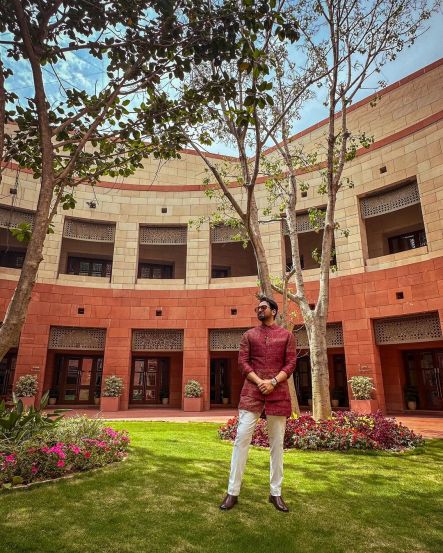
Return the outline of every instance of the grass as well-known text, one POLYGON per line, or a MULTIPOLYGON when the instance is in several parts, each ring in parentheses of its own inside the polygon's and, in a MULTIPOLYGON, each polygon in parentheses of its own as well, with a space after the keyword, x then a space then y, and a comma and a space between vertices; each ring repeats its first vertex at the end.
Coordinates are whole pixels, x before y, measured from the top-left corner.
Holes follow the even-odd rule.
POLYGON ((251 553, 344 552, 435 553, 443 551, 443 440, 428 441, 424 450, 404 454, 311 452, 293 451, 285 453, 284 497, 292 511, 288 514, 279 513, 267 502, 269 452, 252 447, 239 505, 229 512, 222 512, 217 508, 224 494, 232 445, 217 440, 216 425, 207 423, 112 423, 115 428, 128 428, 132 439, 132 453, 127 462, 74 478, 21 491, 3 492, 0 496, 0 552, 5 553, 147 553, 166 552, 251 553))

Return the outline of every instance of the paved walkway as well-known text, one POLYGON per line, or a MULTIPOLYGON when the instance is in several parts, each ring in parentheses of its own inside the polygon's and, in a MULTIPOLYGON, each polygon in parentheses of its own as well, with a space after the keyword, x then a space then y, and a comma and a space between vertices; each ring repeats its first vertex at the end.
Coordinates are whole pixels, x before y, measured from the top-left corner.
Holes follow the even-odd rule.
MULTIPOLYGON (((237 414, 237 410, 233 409, 216 409, 203 412, 191 413, 176 409, 162 408, 140 409, 131 409, 126 411, 110 412, 102 412, 96 409, 86 409, 74 410, 69 412, 70 416, 78 414, 110 420, 141 421, 187 422, 207 422, 222 423, 226 421, 237 414)), ((443 412, 442 415, 431 415, 409 414, 389 415, 394 417, 404 425, 427 438, 443 438, 443 412)))

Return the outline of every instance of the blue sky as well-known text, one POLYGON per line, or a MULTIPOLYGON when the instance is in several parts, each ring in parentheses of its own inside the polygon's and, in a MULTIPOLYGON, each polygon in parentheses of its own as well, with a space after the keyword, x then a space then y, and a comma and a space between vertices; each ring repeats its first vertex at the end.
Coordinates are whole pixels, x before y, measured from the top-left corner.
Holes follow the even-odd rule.
MULTIPOLYGON (((400 52, 396 60, 384 66, 381 73, 368 81, 364 89, 356 96, 355 101, 360 100, 374 93, 377 89, 377 84, 380 80, 384 81, 389 85, 407 76, 421 68, 443 57, 443 11, 440 11, 429 20, 429 30, 418 38, 413 46, 400 52)), ((307 102, 301 113, 301 118, 296 124, 293 130, 295 134, 305 129, 323 119, 327 116, 327 111, 320 100, 314 100, 307 102)), ((220 144, 209 149, 214 152, 225 154, 237 155, 236 149, 220 144)))
MULTIPOLYGON (((443 12, 441 11, 429 19, 429 30, 417 39, 415 45, 399 53, 396 60, 384 66, 381 73, 368 82, 365 89, 361 90, 355 101, 364 98, 377 90, 377 82, 383 79, 388 85, 443 57, 443 12)), ((64 84, 72 85, 73 83, 82 88, 93 90, 96 84, 103 85, 103 66, 99 60, 86 59, 80 55, 67 54, 67 61, 57 64, 57 71, 64 84)), ((320 100, 314 99, 306 103, 301 113, 301 117, 293 129, 294 134, 308 127, 324 118, 327 114, 326 109, 320 100)), ((32 77, 26 62, 13 65, 15 75, 9 82, 9 87, 14 90, 22 97, 28 97, 33 95, 32 77)), ((51 100, 56 99, 58 95, 59 85, 51 71, 45 68, 46 85, 51 100)), ((222 144, 214 144, 209 150, 217 153, 237 155, 236 149, 222 144)))

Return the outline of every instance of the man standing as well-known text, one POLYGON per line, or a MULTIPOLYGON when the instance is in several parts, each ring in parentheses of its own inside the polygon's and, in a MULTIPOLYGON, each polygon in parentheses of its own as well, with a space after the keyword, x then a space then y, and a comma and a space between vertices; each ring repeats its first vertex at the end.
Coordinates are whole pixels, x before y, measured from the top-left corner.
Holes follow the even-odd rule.
POLYGON ((251 439, 258 419, 264 410, 266 414, 270 446, 270 490, 269 501, 277 510, 285 512, 289 511, 281 495, 281 489, 283 477, 283 448, 286 420, 291 413, 291 403, 287 380, 295 369, 296 361, 295 340, 292 334, 275 323, 275 318, 278 312, 278 304, 271 299, 263 297, 256 308, 257 318, 262 324, 247 331, 242 337, 239 354, 239 365, 245 380, 241 393, 239 407, 239 422, 232 455, 228 492, 220 506, 221 510, 229 510, 237 503, 251 439))

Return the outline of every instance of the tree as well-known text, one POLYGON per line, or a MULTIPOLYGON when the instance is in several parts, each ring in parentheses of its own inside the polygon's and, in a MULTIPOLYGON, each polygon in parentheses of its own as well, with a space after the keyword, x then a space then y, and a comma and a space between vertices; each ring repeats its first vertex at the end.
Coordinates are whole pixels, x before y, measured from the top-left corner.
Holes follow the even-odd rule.
MULTIPOLYGON (((236 95, 208 106, 208 123, 201 134, 188 137, 204 161, 216 185, 208 187, 207 195, 218 199, 218 208, 212 220, 214 225, 222 221, 242 231, 251 242, 256 257, 261 291, 271 298, 273 290, 283 296, 283 311, 288 325, 288 300, 296 305, 301 313, 309 338, 313 394, 313 414, 315 419, 328 418, 331 413, 327 357, 326 330, 329 302, 329 285, 335 232, 349 233, 335 219, 336 193, 344 186, 353 186, 352 179, 343 178, 345 163, 353 160, 359 147, 368 147, 373 140, 362 132, 353 135, 347 125, 347 112, 355 97, 371 76, 405 47, 413 44, 437 4, 428 1, 388 0, 325 0, 313 1, 279 2, 279 8, 301 35, 296 49, 268 30, 261 34, 240 30, 248 47, 243 57, 234 64, 227 61, 227 69, 237 82, 236 95), (307 185, 298 178, 299 170, 320 170, 321 184, 318 191, 324 198, 326 209, 312 209, 309 214, 312 227, 323 230, 321 250, 312 252, 320 267, 319 292, 315 306, 311 307, 306 297, 297 230, 297 190, 307 185), (291 143, 290 135, 301 105, 312 97, 317 86, 326 91, 325 104, 328 110, 328 123, 323 145, 318 151, 305 152, 291 143), (272 277, 262 238, 261 229, 266 219, 285 219, 289 230, 293 266, 276 279, 272 277), (221 139, 233 141, 237 148, 239 159, 238 167, 217 164, 205 154, 204 143, 208 144, 221 139), (264 180, 268 192, 267 205, 261 214, 256 193, 259 179, 264 180), (265 150, 271 141, 275 147, 272 155, 266 155, 265 150)), ((206 65, 204 74, 199 69, 199 77, 205 79, 214 69, 206 65)))
POLYGON ((103 176, 127 176, 143 165, 143 159, 150 155, 165 159, 177 156, 186 142, 185 128, 202 122, 201 100, 216 101, 220 95, 230 98, 234 91, 234 83, 221 70, 221 63, 234 57, 241 46, 237 40, 240 25, 260 29, 270 16, 264 11, 260 20, 248 5, 245 9, 234 0, 208 2, 204 0, 139 0, 135 2, 120 0, 12 0, 0 6, 1 55, 0 60, 0 174, 11 160, 32 171, 34 177, 40 181, 39 198, 32 229, 24 223, 15 231, 21 239, 29 241, 26 255, 18 283, 0 329, 0 360, 17 339, 25 319, 40 262, 46 234, 52 231, 52 220, 58 209, 72 209, 75 205, 75 187, 81 184, 93 184, 103 176), (102 79, 83 89, 59 76, 60 66, 69 68, 74 58, 93 63, 98 60, 103 66, 102 79), (212 77, 197 87, 188 86, 168 94, 191 70, 204 62, 211 63, 214 70, 212 77), (27 72, 31 76, 34 90, 32 97, 22 98, 12 92, 6 83, 13 81, 15 71, 27 72), (58 81, 57 92, 49 90, 51 78, 58 81))

